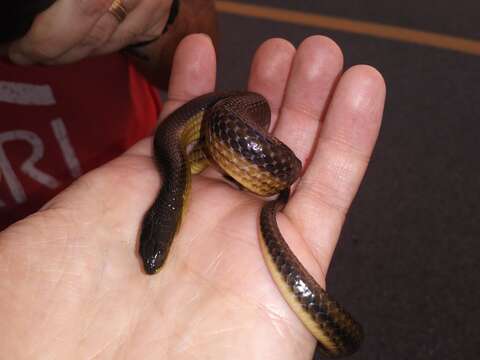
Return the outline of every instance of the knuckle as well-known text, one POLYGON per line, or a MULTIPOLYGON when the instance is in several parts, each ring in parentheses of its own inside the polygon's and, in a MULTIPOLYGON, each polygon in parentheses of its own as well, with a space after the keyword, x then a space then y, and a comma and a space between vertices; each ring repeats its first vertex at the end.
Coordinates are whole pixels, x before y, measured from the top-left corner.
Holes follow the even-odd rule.
POLYGON ((338 188, 327 182, 316 182, 313 184, 302 180, 299 184, 299 188, 301 188, 302 194, 304 199, 308 199, 308 202, 315 204, 316 207, 320 206, 333 212, 340 216, 345 217, 348 211, 350 202, 348 200, 338 188))
POLYGON ((94 27, 86 36, 84 40, 82 41, 82 45, 94 48, 98 48, 106 43, 110 37, 111 31, 110 27, 106 25, 99 22, 94 27))
POLYGON ((41 42, 43 43, 36 43, 32 44, 31 51, 31 53, 32 57, 37 59, 41 62, 45 62, 53 60, 60 56, 63 52, 63 50, 58 48, 59 47, 48 45, 50 44, 45 43, 41 42))
POLYGON ((349 134, 344 134, 343 136, 339 135, 335 137, 324 136, 322 139, 324 147, 328 147, 332 153, 342 154, 344 157, 349 159, 348 162, 357 166, 365 167, 368 165, 370 158, 370 154, 360 147, 354 146, 350 140, 349 142, 349 134))
POLYGON ((305 118, 311 121, 317 122, 320 115, 318 110, 316 109, 310 104, 303 102, 297 101, 296 103, 292 103, 289 101, 283 105, 282 111, 284 111, 290 115, 291 113, 292 118, 298 118, 302 119, 305 118))
POLYGON ((156 0, 152 0, 148 5, 151 11, 152 17, 151 15, 150 27, 154 26, 156 24, 161 23, 159 24, 165 23, 169 14, 171 7, 172 1, 164 1, 160 3, 156 0))
POLYGON ((143 34, 144 33, 143 29, 142 29, 138 27, 127 27, 129 28, 125 28, 124 31, 123 37, 129 42, 134 40, 138 40, 143 34))
POLYGON ((163 23, 161 24, 157 24, 144 33, 143 37, 145 38, 145 41, 153 39, 158 37, 162 35, 164 25, 163 23))
POLYGON ((78 4, 79 9, 82 15, 87 16, 96 16, 100 14, 104 13, 110 4, 110 0, 81 0, 77 2, 78 4))
POLYGON ((142 21, 138 21, 135 23, 130 23, 128 27, 123 28, 120 37, 124 43, 128 43, 144 41, 148 41, 158 37, 162 34, 172 1, 170 0, 166 1, 152 0, 144 0, 139 6, 143 7, 144 11, 148 10, 149 16, 142 21))
POLYGON ((65 49, 61 45, 62 43, 54 33, 52 36, 47 36, 43 34, 34 33, 30 36, 25 38, 20 41, 20 46, 28 56, 39 61, 41 61, 53 59, 61 55, 65 49))

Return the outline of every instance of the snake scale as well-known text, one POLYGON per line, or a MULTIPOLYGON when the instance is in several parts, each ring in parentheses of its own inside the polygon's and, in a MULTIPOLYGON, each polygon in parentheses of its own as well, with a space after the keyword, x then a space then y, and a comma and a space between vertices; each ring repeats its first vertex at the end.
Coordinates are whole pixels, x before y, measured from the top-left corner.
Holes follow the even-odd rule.
POLYGON ((267 134, 271 115, 268 103, 261 95, 250 92, 228 92, 224 93, 210 93, 191 100, 169 115, 157 128, 154 138, 154 156, 159 169, 164 176, 164 181, 157 197, 144 217, 140 238, 140 251, 146 273, 152 274, 161 268, 166 259, 173 240, 179 228, 189 193, 191 174, 198 173, 213 163, 243 188, 258 195, 266 197, 279 194, 274 200, 266 201, 260 213, 259 226, 260 247, 267 267, 282 296, 313 336, 318 340, 317 347, 326 357, 335 358, 346 356, 355 352, 362 342, 363 334, 361 327, 342 306, 335 301, 318 284, 294 255, 281 234, 276 221, 276 213, 282 209, 288 200, 290 186, 299 177, 302 165, 293 152, 277 139, 267 134))

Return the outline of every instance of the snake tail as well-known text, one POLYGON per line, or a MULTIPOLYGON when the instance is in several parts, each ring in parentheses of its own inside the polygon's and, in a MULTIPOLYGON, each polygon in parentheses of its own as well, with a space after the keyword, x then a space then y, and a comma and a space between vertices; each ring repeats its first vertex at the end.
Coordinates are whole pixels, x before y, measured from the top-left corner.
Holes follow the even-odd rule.
POLYGON ((337 358, 347 356, 355 352, 359 347, 363 338, 363 332, 361 327, 341 305, 330 297, 311 276, 293 253, 281 234, 276 219, 276 215, 286 204, 289 194, 287 190, 281 192, 277 199, 267 202, 262 208, 260 218, 260 247, 270 273, 285 300, 310 332, 318 340, 317 347, 324 356, 331 358, 337 358))
POLYGON ((358 349, 362 341, 363 332, 361 327, 346 310, 328 295, 307 271, 291 250, 279 230, 276 217, 288 201, 290 187, 300 176, 302 165, 292 150, 268 133, 271 114, 267 101, 261 95, 249 92, 209 93, 189 101, 166 118, 158 127, 154 139, 154 156, 159 170, 164 176, 162 186, 150 209, 146 213, 143 220, 140 237, 140 252, 146 273, 152 274, 158 271, 166 261, 173 240, 180 227, 187 205, 192 174, 200 172, 212 163, 228 177, 242 188, 261 196, 268 197, 279 194, 277 198, 266 202, 261 211, 259 220, 260 246, 267 267, 282 296, 312 335, 318 340, 317 347, 326 357, 335 358, 350 355, 358 349))

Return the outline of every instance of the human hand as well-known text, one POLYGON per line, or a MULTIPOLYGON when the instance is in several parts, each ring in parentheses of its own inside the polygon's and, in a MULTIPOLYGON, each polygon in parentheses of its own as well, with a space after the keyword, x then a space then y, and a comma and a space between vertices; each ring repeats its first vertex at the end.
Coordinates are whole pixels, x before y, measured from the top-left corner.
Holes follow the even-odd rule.
MULTIPOLYGON (((37 213, 0 233, 0 316, 5 324, 0 337, 0 349, 12 358, 38 357, 75 358, 210 359, 310 359, 316 343, 285 302, 276 288, 264 263, 258 243, 257 224, 261 200, 233 189, 209 172, 194 177, 188 210, 165 265, 155 276, 145 276, 138 253, 139 224, 161 185, 151 157, 151 138, 139 143, 122 156, 82 177, 37 213)), ((342 74, 342 54, 331 40, 316 36, 306 39, 296 51, 286 40, 271 39, 259 48, 253 61, 248 88, 264 95, 271 104, 275 135, 292 148, 304 165, 304 173, 283 212, 277 216, 282 233, 307 269, 322 284, 347 211, 365 171, 380 125, 385 94, 384 83, 379 73, 367 66, 356 66, 342 74)), ((175 58, 168 101, 164 108, 163 117, 191 98, 213 90, 215 81, 215 55, 210 41, 203 35, 193 35, 182 41, 175 58)))
POLYGON ((123 0, 119 2, 123 7, 124 11, 116 5, 118 0, 57 0, 54 4, 36 17, 32 26, 26 35, 12 44, 9 49, 9 56, 13 62, 20 64, 31 64, 35 63, 54 64, 71 63, 82 59, 90 55, 106 54, 119 50, 129 45, 151 40, 160 36, 166 24, 170 11, 172 0, 123 0), (121 17, 116 19, 115 12, 121 17), (122 14, 127 16, 122 20, 122 14))

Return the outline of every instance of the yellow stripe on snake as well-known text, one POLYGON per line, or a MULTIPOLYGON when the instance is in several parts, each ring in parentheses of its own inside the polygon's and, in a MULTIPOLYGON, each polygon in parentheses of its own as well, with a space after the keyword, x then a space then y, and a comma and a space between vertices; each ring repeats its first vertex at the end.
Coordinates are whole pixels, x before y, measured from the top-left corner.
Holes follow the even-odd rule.
POLYGON ((266 202, 261 211, 259 223, 260 248, 273 279, 285 300, 310 332, 318 341, 318 347, 325 356, 335 358, 350 355, 358 349, 363 337, 361 326, 335 301, 317 283, 295 256, 280 233, 275 214, 282 209, 288 200, 290 187, 300 174, 302 164, 288 147, 267 133, 270 120, 270 109, 266 100, 258 94, 246 92, 208 93, 187 103, 171 114, 159 125, 154 138, 154 153, 157 164, 164 177, 164 183, 152 206, 145 215, 140 238, 140 253, 143 259, 146 273, 153 274, 163 265, 180 224, 189 193, 191 174, 199 173, 213 162, 242 187, 255 194, 266 197, 279 194, 276 199, 266 202))

